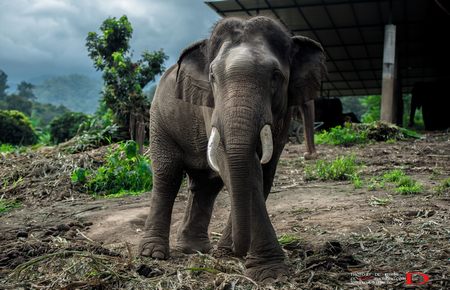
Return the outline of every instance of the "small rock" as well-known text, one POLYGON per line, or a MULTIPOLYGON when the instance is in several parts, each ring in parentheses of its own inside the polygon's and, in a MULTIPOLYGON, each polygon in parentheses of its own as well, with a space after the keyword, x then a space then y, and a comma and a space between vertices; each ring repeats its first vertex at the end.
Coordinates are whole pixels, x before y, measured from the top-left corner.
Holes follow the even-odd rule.
POLYGON ((144 264, 141 264, 136 271, 138 274, 147 278, 149 278, 159 276, 163 274, 163 272, 159 269, 155 268, 151 268, 151 267, 144 264))
POLYGON ((17 238, 27 238, 28 236, 28 232, 25 230, 19 230, 17 233, 17 238))
POLYGON ((61 224, 57 226, 57 230, 60 231, 66 232, 67 231, 70 229, 70 226, 65 224, 61 224))

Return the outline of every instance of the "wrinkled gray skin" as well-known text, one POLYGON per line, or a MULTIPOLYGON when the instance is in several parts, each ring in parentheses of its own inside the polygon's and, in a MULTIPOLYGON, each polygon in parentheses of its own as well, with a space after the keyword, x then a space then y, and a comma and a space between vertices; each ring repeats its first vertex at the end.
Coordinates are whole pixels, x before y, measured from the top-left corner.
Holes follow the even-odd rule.
POLYGON ((266 210, 265 201, 270 191, 279 158, 287 138, 292 106, 300 106, 304 120, 308 152, 314 155, 313 132, 314 100, 318 95, 321 80, 325 72, 323 50, 319 44, 303 37, 290 37, 280 25, 267 17, 258 17, 247 20, 229 18, 221 20, 214 28, 209 39, 198 42, 185 49, 177 64, 168 69, 161 80, 151 107, 150 137, 151 155, 154 176, 151 206, 140 248, 141 255, 165 260, 169 255, 169 231, 173 205, 185 171, 189 178, 189 187, 192 192, 182 225, 178 233, 176 248, 186 253, 207 252, 212 248, 207 233, 215 198, 225 184, 231 195, 231 213, 218 247, 231 250, 238 256, 246 256, 246 275, 258 281, 276 279, 288 274, 283 252, 277 241, 276 235, 266 210), (273 136, 273 155, 268 163, 261 165, 261 150, 260 131, 266 123, 270 125, 273 136), (218 129, 220 140, 217 150, 218 173, 211 169, 207 160, 207 144, 213 127, 218 129))

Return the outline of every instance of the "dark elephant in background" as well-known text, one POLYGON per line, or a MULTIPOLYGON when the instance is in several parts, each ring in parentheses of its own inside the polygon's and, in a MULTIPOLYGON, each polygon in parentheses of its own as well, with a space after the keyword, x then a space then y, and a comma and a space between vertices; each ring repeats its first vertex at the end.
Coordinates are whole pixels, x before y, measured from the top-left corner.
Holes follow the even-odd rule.
POLYGON ((191 194, 183 222, 178 232, 176 248, 186 253, 207 252, 212 249, 207 232, 216 196, 225 184, 230 193, 231 211, 227 225, 218 244, 219 248, 233 251, 236 256, 246 256, 246 274, 259 281, 276 278, 288 274, 283 253, 268 215, 265 202, 271 188, 277 164, 286 141, 291 115, 291 106, 300 106, 305 124, 308 147, 311 154, 315 152, 313 142, 314 100, 318 95, 321 81, 325 73, 324 52, 319 44, 307 38, 290 36, 281 25, 268 17, 257 17, 246 20, 226 18, 218 22, 213 29, 210 38, 193 44, 182 52, 177 64, 168 69, 161 80, 151 107, 150 136, 150 151, 154 175, 151 207, 140 246, 140 255, 166 260, 169 255, 169 234, 172 208, 185 171, 188 175, 191 194))
POLYGON ((419 82, 415 84, 411 93, 411 106, 409 122, 409 127, 414 126, 414 119, 416 110, 422 108, 422 113, 424 124, 426 130, 444 130, 450 127, 450 118, 449 114, 450 102, 450 94, 446 86, 446 82, 441 81, 437 82, 419 82))

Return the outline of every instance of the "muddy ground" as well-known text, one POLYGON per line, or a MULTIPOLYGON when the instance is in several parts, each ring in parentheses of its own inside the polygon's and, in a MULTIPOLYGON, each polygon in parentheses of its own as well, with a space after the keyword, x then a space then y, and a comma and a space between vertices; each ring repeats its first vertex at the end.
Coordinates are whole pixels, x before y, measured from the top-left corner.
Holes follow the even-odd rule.
MULTIPOLYGON (((300 144, 288 144, 280 162, 273 190, 268 200, 268 210, 277 233, 283 244, 291 274, 287 281, 260 285, 243 276, 243 261, 234 257, 198 254, 188 256, 174 252, 168 261, 156 261, 137 257, 136 252, 148 209, 150 193, 138 197, 106 198, 95 199, 70 183, 70 172, 77 167, 94 168, 101 164, 107 148, 76 154, 64 154, 51 147, 20 154, 0 155, 0 198, 19 201, 21 206, 0 215, 0 289, 299 289, 396 289, 407 287, 408 278, 413 285, 426 289, 449 289, 450 249, 450 200, 448 190, 438 193, 436 188, 441 180, 450 177, 450 133, 424 134, 421 139, 346 147, 319 145, 320 158, 332 160, 337 156, 353 154, 361 165, 360 172, 363 183, 359 189, 350 181, 305 181, 304 167, 316 161, 306 161, 301 157, 305 147, 300 144), (373 186, 371 179, 398 167, 423 185, 423 193, 408 195, 397 194, 391 186, 373 186)), ((219 194, 210 228, 211 240, 216 243, 228 217, 229 199, 227 192, 219 194)), ((174 241, 188 197, 188 192, 184 186, 178 196, 173 212, 171 242, 174 241)))

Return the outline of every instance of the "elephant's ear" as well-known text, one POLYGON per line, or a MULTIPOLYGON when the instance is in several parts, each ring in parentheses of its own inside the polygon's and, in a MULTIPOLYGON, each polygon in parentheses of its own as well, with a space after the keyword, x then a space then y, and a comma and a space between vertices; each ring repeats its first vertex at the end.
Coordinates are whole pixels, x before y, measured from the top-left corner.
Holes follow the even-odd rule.
POLYGON ((291 62, 291 71, 289 83, 289 106, 299 106, 310 100, 317 98, 320 93, 321 80, 326 76, 325 55, 322 46, 317 42, 306 37, 298 36, 292 37, 293 43, 293 56, 291 62))
POLYGON ((214 107, 214 100, 208 77, 208 69, 206 54, 206 48, 207 40, 203 40, 192 44, 184 50, 178 60, 176 91, 176 98, 181 99, 192 104, 200 106, 214 107))

